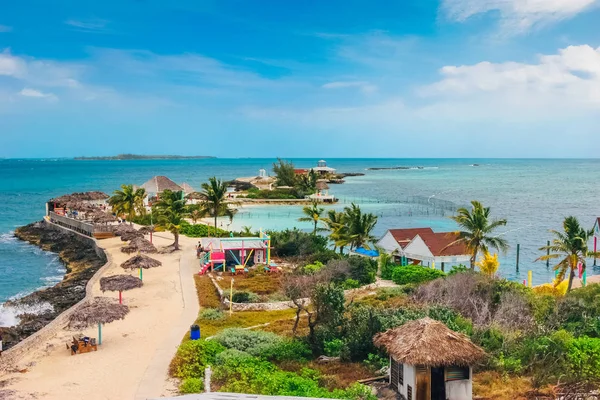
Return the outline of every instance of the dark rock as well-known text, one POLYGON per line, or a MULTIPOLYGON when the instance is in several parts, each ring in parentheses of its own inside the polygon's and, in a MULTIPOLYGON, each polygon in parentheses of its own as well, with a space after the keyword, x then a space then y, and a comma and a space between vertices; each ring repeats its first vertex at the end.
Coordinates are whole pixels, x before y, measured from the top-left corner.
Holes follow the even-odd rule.
POLYGON ((74 305, 85 297, 85 290, 87 282, 105 263, 106 259, 98 255, 92 243, 81 239, 78 235, 53 229, 44 223, 38 222, 19 228, 15 232, 15 236, 30 243, 38 246, 47 251, 58 253, 61 260, 65 265, 67 271, 62 281, 53 287, 40 290, 17 300, 6 302, 6 306, 28 306, 49 303, 53 308, 39 314, 25 314, 19 315, 20 324, 10 328, 0 327, 5 350, 39 330, 49 323, 61 313, 74 305))

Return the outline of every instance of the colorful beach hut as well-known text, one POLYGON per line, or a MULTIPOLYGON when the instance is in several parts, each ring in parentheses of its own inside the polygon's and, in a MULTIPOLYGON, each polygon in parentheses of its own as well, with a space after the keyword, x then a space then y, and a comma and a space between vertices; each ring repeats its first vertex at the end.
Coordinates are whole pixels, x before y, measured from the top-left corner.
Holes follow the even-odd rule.
POLYGON ((204 274, 208 271, 220 270, 225 271, 227 267, 238 268, 244 269, 250 266, 262 264, 270 265, 270 238, 267 234, 261 233, 260 237, 241 237, 219 238, 200 238, 200 245, 205 254, 201 261, 201 267, 200 274, 204 274))

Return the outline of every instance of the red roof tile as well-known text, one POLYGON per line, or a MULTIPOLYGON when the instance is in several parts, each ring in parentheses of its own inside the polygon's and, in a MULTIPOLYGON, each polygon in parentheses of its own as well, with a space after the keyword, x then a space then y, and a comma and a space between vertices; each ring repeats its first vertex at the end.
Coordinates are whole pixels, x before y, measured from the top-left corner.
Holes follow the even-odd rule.
POLYGON ((409 244, 409 242, 413 240, 416 235, 420 235, 420 236, 428 234, 433 234, 432 228, 412 228, 410 229, 390 229, 389 231, 401 247, 402 248, 409 244))
POLYGON ((453 232, 444 232, 436 233, 432 232, 430 233, 419 234, 434 256, 451 256, 466 255, 471 254, 464 244, 451 244, 458 239, 458 235, 453 232))

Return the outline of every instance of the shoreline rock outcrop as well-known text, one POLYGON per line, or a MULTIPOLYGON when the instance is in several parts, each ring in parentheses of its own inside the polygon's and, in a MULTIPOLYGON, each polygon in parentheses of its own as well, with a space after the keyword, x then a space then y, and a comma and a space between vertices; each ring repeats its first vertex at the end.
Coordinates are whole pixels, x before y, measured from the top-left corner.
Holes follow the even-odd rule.
POLYGON ((55 229, 42 221, 31 224, 15 229, 15 237, 37 246, 46 251, 50 251, 58 254, 66 269, 66 273, 61 282, 52 287, 41 289, 26 296, 5 303, 5 307, 24 308, 30 308, 37 305, 46 305, 36 314, 19 314, 19 324, 12 327, 0 327, 3 340, 4 350, 6 350, 44 327, 64 311, 71 307, 84 298, 86 294, 86 284, 92 277, 106 262, 106 258, 103 253, 97 252, 93 243, 82 238, 76 234, 55 229))

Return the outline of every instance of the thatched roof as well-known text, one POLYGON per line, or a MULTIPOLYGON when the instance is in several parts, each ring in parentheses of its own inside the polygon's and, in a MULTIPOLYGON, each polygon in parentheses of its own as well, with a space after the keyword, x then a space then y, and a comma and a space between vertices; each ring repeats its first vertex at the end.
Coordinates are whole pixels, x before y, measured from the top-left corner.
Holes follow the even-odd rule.
POLYGON ((145 235, 151 233, 155 231, 154 226, 143 226, 137 231, 145 235))
POLYGON ((156 247, 146 239, 140 238, 139 237, 132 240, 128 245, 121 248, 121 251, 129 254, 137 252, 148 253, 156 253, 157 251, 156 247))
POLYGON ((195 190, 192 186, 185 182, 180 185, 184 192, 187 194, 195 192, 195 190))
POLYGON ((116 236, 120 236, 125 232, 129 232, 136 231, 136 229, 132 226, 126 223, 122 223, 114 226, 113 231, 114 232, 116 236))
POLYGON ((186 198, 192 200, 205 200, 205 195, 201 192, 193 192, 186 195, 186 198))
POLYGON ((143 184, 141 187, 145 189, 147 193, 161 193, 165 190, 170 190, 176 192, 183 191, 184 189, 166 176, 156 176, 151 179, 143 184))
POLYGON ((87 201, 107 200, 110 196, 102 192, 98 191, 90 191, 88 192, 78 192, 57 197, 48 201, 51 201, 49 202, 62 203, 76 202, 87 201))
POLYGON ((474 344, 464 335, 451 330, 441 322, 428 318, 409 322, 401 326, 376 335, 374 339, 374 344, 379 347, 383 347, 396 361, 410 365, 441 366, 468 366, 476 364, 485 357, 485 352, 479 347, 474 344))
POLYGON ((125 305, 117 303, 116 301, 103 297, 97 297, 81 306, 70 316, 69 327, 78 329, 98 324, 105 324, 122 319, 129 313, 129 307, 125 305))
POLYGON ((326 182, 327 181, 322 180, 318 180, 316 184, 316 189, 319 190, 328 190, 329 188, 329 187, 326 182))
POLYGON ((145 236, 142 232, 134 230, 129 230, 131 231, 125 231, 120 234, 121 240, 124 241, 129 241, 133 240, 137 238, 142 238, 145 236))
POLYGON ((136 288, 142 287, 143 281, 137 277, 129 275, 112 275, 114 276, 102 277, 100 280, 100 288, 103 292, 106 291, 125 291, 130 290, 136 288))
POLYGON ((106 223, 115 222, 118 220, 117 219, 114 215, 104 212, 98 210, 91 215, 91 220, 95 223, 106 223))
POLYGON ((97 208, 92 204, 79 201, 70 201, 65 204, 67 208, 81 212, 92 212, 97 210, 97 208))
POLYGON ((121 264, 121 267, 125 269, 133 269, 142 268, 147 269, 160 266, 163 264, 161 262, 145 255, 141 254, 133 257, 121 264))

